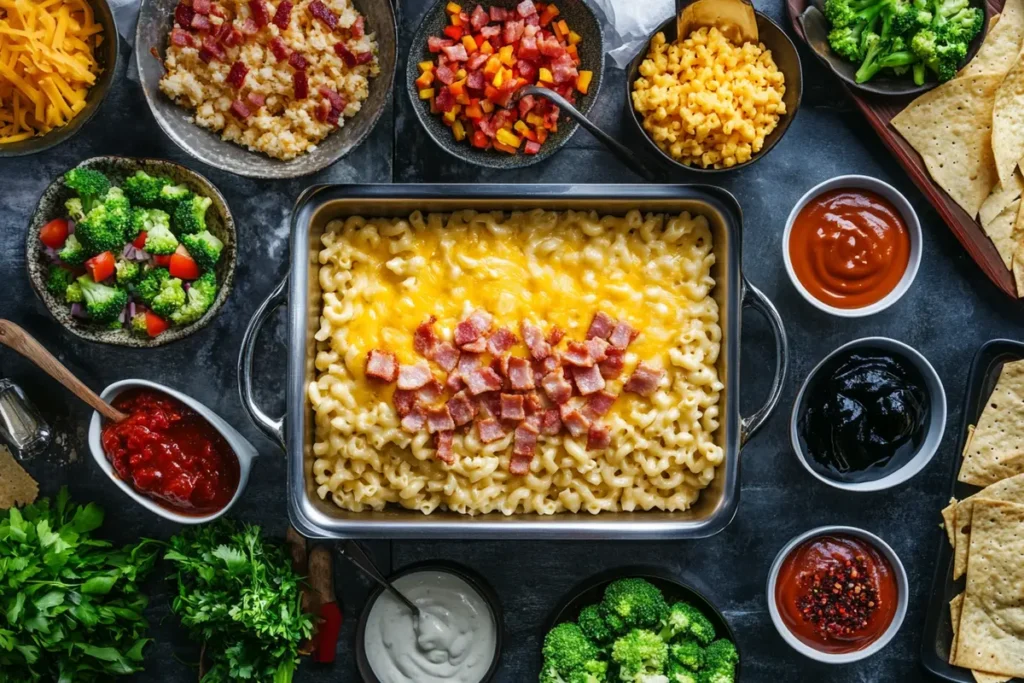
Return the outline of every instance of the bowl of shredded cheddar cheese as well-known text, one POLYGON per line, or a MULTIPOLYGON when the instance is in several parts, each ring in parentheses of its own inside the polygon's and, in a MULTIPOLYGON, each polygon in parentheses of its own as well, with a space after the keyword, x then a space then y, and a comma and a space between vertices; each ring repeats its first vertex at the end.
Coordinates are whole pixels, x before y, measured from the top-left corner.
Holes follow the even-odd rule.
POLYGON ((50 148, 72 137, 95 114, 110 88, 117 65, 117 34, 112 12, 106 0, 53 0, 46 2, 31 0, 4 0, 0 5, 0 158, 33 154, 50 148))

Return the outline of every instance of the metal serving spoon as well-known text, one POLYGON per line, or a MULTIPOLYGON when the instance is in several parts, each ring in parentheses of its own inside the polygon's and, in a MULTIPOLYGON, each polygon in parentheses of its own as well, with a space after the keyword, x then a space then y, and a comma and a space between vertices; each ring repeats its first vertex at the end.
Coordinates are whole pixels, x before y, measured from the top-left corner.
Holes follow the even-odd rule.
POLYGON ((749 0, 676 0, 677 18, 677 35, 681 41, 696 29, 706 26, 716 26, 727 38, 738 44, 749 42, 757 44, 759 36, 755 11, 749 0))
POLYGON ((361 547, 353 541, 349 540, 339 549, 340 554, 350 561, 361 571, 387 590, 409 608, 418 619, 422 616, 420 608, 403 594, 395 588, 393 584, 381 573, 374 563, 361 547))

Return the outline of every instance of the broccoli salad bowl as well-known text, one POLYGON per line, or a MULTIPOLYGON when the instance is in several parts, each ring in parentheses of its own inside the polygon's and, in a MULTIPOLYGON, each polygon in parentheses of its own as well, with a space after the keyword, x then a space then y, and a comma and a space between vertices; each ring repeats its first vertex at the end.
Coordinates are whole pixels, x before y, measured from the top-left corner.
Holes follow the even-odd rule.
POLYGON ((58 177, 44 192, 28 228, 26 262, 32 287, 51 314, 73 334, 90 341, 137 348, 151 348, 179 340, 201 329, 217 314, 231 291, 236 263, 236 229, 228 206, 222 195, 206 178, 187 168, 168 161, 107 156, 89 159, 58 177))
POLYGON ((739 680, 741 659, 735 634, 723 615, 702 592, 660 570, 649 568, 622 568, 602 573, 575 587, 553 613, 543 640, 540 683, 603 683, 607 681, 628 681, 638 683, 734 683, 739 680))

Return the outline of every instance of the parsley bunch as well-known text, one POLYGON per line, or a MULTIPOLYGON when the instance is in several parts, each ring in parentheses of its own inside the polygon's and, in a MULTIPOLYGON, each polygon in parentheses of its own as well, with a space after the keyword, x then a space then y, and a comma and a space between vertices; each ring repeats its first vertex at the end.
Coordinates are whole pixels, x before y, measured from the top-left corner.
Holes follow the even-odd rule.
POLYGON ((299 658, 299 646, 312 635, 313 619, 301 609, 301 578, 292 570, 290 555, 282 545, 264 541, 259 526, 241 525, 222 520, 190 529, 172 538, 165 558, 173 563, 178 592, 171 606, 194 639, 205 644, 206 672, 200 683, 224 683, 230 681, 291 683, 299 658))
POLYGON ((147 624, 142 615, 148 601, 139 588, 139 582, 154 566, 158 547, 150 540, 118 550, 109 543, 91 536, 103 523, 104 511, 93 502, 85 506, 72 505, 67 490, 63 488, 53 502, 45 499, 27 507, 0 513, 0 683, 70 682, 87 683, 141 671, 147 624))

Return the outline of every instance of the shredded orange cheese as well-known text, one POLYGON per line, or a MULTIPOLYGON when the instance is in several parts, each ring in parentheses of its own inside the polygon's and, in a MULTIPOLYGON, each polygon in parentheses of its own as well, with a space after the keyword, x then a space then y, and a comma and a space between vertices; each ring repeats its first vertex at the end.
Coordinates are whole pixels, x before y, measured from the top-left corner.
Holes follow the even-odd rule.
POLYGON ((100 70, 93 52, 103 41, 103 26, 97 23, 89 0, 0 0, 0 144, 11 143, 44 134, 69 122, 85 107, 88 90, 94 85, 100 70))

